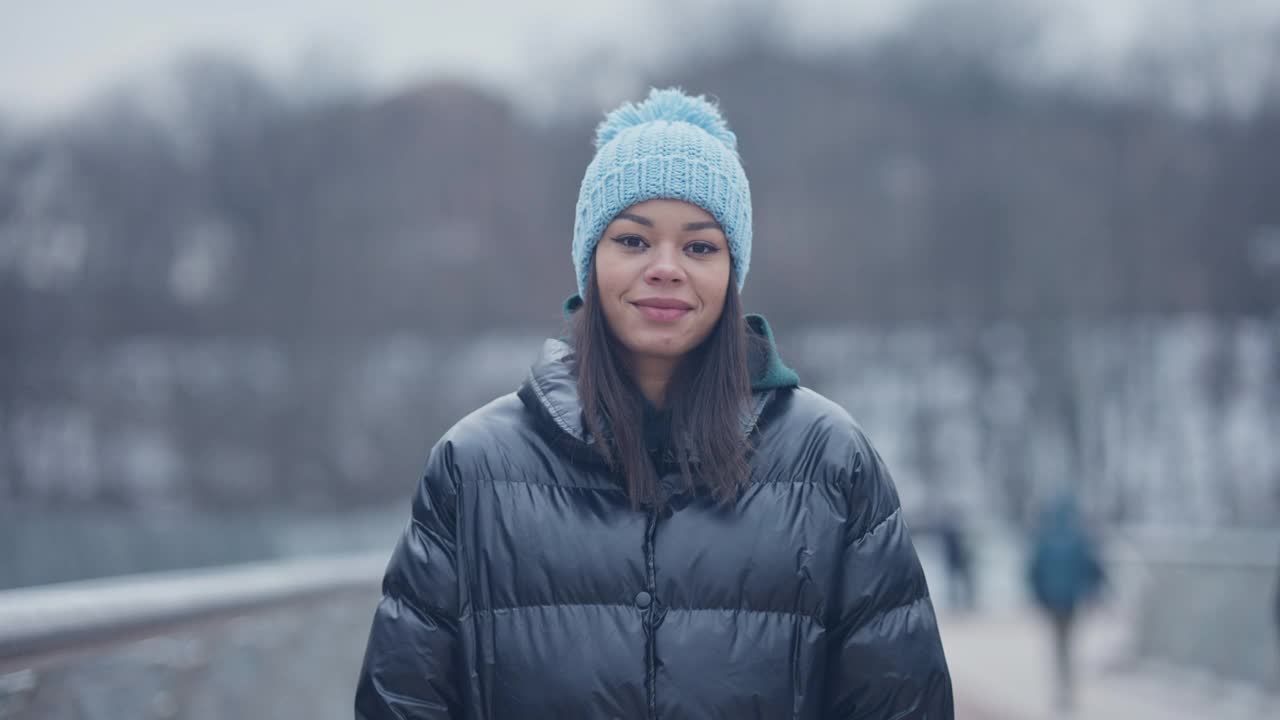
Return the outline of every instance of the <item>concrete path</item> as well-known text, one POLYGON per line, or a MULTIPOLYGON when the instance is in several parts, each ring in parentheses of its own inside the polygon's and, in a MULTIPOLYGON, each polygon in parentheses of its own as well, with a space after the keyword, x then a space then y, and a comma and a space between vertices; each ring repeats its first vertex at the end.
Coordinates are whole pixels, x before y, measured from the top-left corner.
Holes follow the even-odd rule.
POLYGON ((972 615, 944 615, 939 621, 956 692, 958 720, 1058 720, 1063 717, 1081 720, 1238 720, 1280 717, 1280 698, 1255 688, 1227 684, 1183 670, 1135 662, 1121 613, 1100 609, 1085 618, 1081 626, 1076 655, 1077 697, 1074 714, 1056 713, 1052 707, 1053 680, 1048 629, 1031 609, 1012 609, 996 613, 972 615))

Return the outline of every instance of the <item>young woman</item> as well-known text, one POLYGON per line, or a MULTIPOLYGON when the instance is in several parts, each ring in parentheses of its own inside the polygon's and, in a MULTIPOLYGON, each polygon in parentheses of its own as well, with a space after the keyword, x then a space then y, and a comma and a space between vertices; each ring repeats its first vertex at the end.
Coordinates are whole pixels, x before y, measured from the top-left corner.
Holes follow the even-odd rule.
POLYGON ((864 434, 843 409, 805 387, 781 360, 764 317, 743 314, 739 294, 749 269, 752 235, 749 187, 731 133, 714 105, 676 90, 654 90, 644 102, 615 109, 597 130, 596 151, 579 191, 572 252, 579 292, 566 303, 571 340, 547 340, 522 387, 463 418, 431 450, 408 525, 387 569, 355 698, 356 718, 556 719, 583 718, 851 718, 943 720, 953 718, 951 685, 928 592, 889 474, 864 434))

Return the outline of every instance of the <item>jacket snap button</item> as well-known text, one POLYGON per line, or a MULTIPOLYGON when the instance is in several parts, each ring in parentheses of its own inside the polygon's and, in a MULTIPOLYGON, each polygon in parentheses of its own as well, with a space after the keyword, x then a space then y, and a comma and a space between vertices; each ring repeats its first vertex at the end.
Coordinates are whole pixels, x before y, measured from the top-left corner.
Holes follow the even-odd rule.
POLYGON ((652 601, 652 597, 650 593, 646 591, 640 591, 635 598, 635 603, 638 608, 645 609, 651 605, 652 601))

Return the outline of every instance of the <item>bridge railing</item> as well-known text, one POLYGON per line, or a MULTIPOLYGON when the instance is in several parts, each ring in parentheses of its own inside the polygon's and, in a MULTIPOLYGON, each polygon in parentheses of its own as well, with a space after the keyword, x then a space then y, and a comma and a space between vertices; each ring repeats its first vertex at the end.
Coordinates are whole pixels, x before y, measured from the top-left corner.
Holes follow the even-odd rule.
POLYGON ((279 718, 349 718, 358 666, 388 552, 320 557, 68 583, 0 592, 0 718, 15 719, 270 717, 279 718))
POLYGON ((1280 630, 1277 615, 1280 590, 1280 530, 1190 530, 1130 529, 1118 534, 1124 549, 1111 555, 1115 567, 1135 573, 1139 581, 1132 601, 1135 651, 1144 657, 1202 671, 1225 680, 1240 681, 1273 690, 1280 690, 1280 630))

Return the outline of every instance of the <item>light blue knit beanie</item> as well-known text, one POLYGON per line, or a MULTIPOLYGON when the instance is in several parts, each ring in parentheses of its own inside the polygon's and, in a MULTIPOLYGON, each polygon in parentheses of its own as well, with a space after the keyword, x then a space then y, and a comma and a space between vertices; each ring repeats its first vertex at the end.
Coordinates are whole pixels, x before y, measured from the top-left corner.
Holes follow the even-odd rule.
POLYGON ((737 140, 716 107, 702 96, 692 97, 675 88, 652 89, 647 99, 637 105, 627 103, 610 112, 596 130, 596 154, 585 172, 577 202, 572 254, 580 297, 584 297, 592 256, 602 232, 618 213, 635 204, 657 198, 679 199, 703 208, 719 222, 728 240, 732 265, 740 291, 750 265, 752 234, 752 211, 749 185, 737 152, 737 140))

